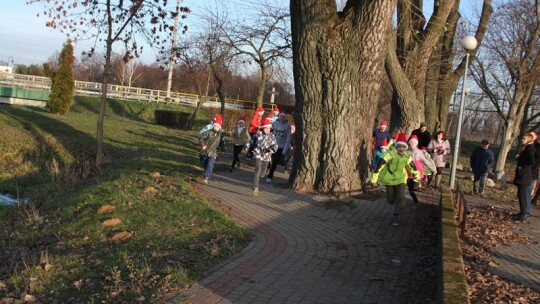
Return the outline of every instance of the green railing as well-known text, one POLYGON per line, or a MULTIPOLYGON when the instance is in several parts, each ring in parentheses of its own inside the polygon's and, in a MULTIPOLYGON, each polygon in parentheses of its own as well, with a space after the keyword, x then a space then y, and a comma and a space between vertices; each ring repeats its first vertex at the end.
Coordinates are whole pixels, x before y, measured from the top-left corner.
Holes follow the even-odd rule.
POLYGON ((49 91, 24 89, 17 87, 12 87, 0 86, 0 96, 5 97, 11 97, 15 98, 35 100, 42 101, 46 101, 49 99, 50 93, 49 91))

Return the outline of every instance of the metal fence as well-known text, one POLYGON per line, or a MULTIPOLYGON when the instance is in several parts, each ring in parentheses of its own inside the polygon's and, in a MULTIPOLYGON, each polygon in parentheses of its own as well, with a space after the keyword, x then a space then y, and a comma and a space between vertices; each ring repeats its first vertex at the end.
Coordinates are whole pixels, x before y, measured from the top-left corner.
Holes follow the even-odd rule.
POLYGON ((457 191, 455 192, 456 198, 455 207, 457 210, 457 215, 456 213, 457 220, 459 224, 460 230, 460 236, 464 236, 468 213, 469 215, 470 211, 467 200, 466 201, 465 195, 462 190, 461 182, 457 182, 457 191))

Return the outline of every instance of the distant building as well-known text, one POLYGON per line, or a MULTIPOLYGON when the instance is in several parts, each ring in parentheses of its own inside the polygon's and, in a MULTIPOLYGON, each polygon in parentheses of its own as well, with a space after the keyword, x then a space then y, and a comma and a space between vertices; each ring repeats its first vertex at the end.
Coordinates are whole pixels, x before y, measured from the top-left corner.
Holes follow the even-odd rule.
POLYGON ((13 72, 13 67, 9 66, 0 65, 0 72, 3 72, 12 74, 13 72))

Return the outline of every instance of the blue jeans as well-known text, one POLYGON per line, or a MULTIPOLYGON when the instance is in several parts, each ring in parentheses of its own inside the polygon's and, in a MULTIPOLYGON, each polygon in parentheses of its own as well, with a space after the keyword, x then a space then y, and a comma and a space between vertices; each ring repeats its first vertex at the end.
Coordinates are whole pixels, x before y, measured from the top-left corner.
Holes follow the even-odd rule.
POLYGON ((474 178, 473 189, 474 192, 478 191, 479 194, 483 194, 484 193, 485 185, 487 179, 488 173, 486 172, 487 173, 478 174, 474 174, 474 178), (477 182, 478 184, 478 189, 477 186, 477 182))
POLYGON ((216 162, 216 157, 212 157, 201 155, 200 154, 200 159, 203 166, 204 167, 204 171, 203 176, 207 178, 208 179, 210 179, 211 176, 214 168, 215 160, 216 162))
POLYGON ((532 187, 533 183, 531 181, 531 183, 528 187, 527 185, 525 196, 526 201, 525 210, 525 214, 526 214, 530 215, 531 203, 531 199, 532 187))

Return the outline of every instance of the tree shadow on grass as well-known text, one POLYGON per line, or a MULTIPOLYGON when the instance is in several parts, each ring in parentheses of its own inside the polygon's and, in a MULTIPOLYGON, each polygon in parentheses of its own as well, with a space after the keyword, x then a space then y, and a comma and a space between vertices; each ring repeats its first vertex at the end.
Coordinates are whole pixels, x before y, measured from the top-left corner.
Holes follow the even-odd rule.
MULTIPOLYGON (((55 280, 65 283, 53 287, 64 295, 72 293, 74 289, 69 287, 63 290, 62 286, 68 286, 77 278, 84 277, 101 281, 104 275, 112 274, 109 265, 113 259, 116 263, 127 255, 136 264, 151 261, 159 273, 168 268, 163 259, 155 261, 139 250, 159 252, 159 256, 178 258, 186 254, 184 249, 200 240, 198 234, 186 239, 179 228, 165 226, 161 228, 178 229, 178 233, 155 235, 138 234, 131 239, 120 244, 106 243, 100 240, 81 241, 87 232, 85 229, 100 229, 101 222, 111 215, 98 215, 96 211, 103 204, 112 204, 133 212, 132 217, 139 217, 141 221, 147 216, 165 217, 170 221, 170 217, 178 216, 178 209, 187 204, 183 197, 184 193, 182 189, 188 187, 185 181, 177 180, 193 171, 193 164, 197 163, 197 150, 190 145, 181 144, 189 138, 169 130, 159 133, 161 127, 153 126, 155 133, 145 129, 140 123, 134 123, 139 129, 129 130, 136 140, 131 144, 129 138, 122 142, 117 137, 109 136, 104 144, 104 150, 114 158, 102 171, 97 171, 85 184, 59 191, 59 186, 44 205, 42 213, 48 218, 55 217, 54 221, 47 224, 37 235, 41 241, 29 241, 28 256, 38 256, 45 250, 52 256, 69 258, 70 254, 76 253, 84 263, 92 266, 79 268, 69 265, 74 272, 60 272, 55 280), (172 184, 169 188, 169 196, 176 199, 162 201, 160 196, 153 198, 144 194, 145 183, 158 187, 165 183, 157 184, 148 177, 148 173, 153 171, 169 173, 172 184), (147 214, 149 210, 133 206, 147 203, 164 205, 151 210, 157 214, 147 214), (129 191, 129 195, 136 193, 135 199, 124 198, 121 191, 129 191), (121 175, 128 175, 116 183, 115 179, 121 175), (143 180, 142 184, 134 187, 130 182, 137 183, 143 180), (55 227, 61 223, 62 228, 60 233, 55 227), (170 248, 161 248, 162 244, 167 244, 170 248), (104 264, 91 264, 106 261, 104 264), (176 253, 176 248, 183 250, 176 253), (165 255, 164 250, 171 254, 165 255)), ((95 137, 77 129, 63 117, 58 117, 43 111, 36 111, 32 108, 10 107, 5 112, 15 121, 19 123, 41 143, 50 146, 43 147, 52 151, 51 157, 60 157, 57 150, 46 137, 53 137, 56 143, 70 152, 77 151, 86 151, 86 158, 93 160, 95 137)), ((76 297, 91 298, 95 290, 88 284, 76 297)), ((120 229, 143 229, 126 223, 126 227, 104 230, 105 236, 120 229)), ((43 182, 52 183, 46 172, 37 172, 29 175, 39 175, 39 179, 47 178, 43 182)), ((127 222, 134 219, 128 217, 129 213, 117 215, 127 222)), ((7 264, 0 268, 0 273, 12 273, 1 268, 10 266, 7 264)), ((154 291, 149 291, 147 295, 150 299, 154 291)), ((8 254, 14 248, 5 248, 8 254)), ((15 178, 7 182, 17 182, 15 178)), ((13 240, 14 245, 21 240, 13 240)), ((121 269, 127 273, 131 269, 121 269)), ((191 265, 179 265, 186 268, 191 265)), ((0 275, 0 280, 7 279, 0 275)), ((199 260, 194 258, 193 263, 199 260)))

